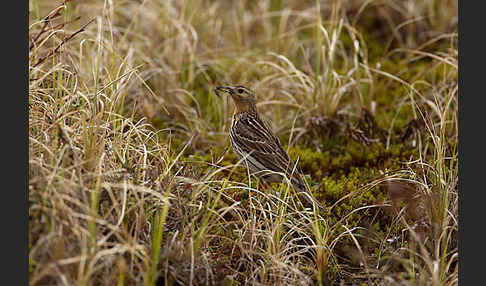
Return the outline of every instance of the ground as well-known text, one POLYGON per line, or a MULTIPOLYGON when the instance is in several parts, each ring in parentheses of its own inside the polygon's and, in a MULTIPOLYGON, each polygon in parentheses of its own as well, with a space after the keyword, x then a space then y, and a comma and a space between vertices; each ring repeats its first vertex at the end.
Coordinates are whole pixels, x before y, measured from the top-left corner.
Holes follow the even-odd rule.
POLYGON ((458 221, 458 136, 457 1, 202 1, 71 1, 29 1, 29 268, 31 285, 440 285, 458 285, 457 241, 458 221), (249 176, 230 149, 228 134, 233 108, 231 99, 214 96, 215 85, 242 84, 254 89, 260 110, 302 172, 312 193, 328 210, 305 209, 297 203, 298 197, 284 184, 265 184, 249 176))

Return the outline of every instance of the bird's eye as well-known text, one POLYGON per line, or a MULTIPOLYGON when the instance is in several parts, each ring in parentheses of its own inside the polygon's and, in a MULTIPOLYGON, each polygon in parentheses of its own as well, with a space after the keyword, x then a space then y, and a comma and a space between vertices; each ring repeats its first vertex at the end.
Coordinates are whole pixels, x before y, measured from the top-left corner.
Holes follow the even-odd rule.
POLYGON ((243 94, 243 88, 242 90, 241 88, 236 91, 241 94, 242 92, 243 94))

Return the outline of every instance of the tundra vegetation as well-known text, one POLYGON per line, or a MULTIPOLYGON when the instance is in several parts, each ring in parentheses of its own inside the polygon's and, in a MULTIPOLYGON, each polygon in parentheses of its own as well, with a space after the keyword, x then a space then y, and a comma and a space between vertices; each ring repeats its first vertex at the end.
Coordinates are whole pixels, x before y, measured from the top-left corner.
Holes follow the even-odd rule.
POLYGON ((458 61, 457 0, 332 1, 270 0, 248 1, 170 0, 162 1, 56 1, 30 0, 29 5, 29 242, 30 285, 458 285, 458 61), (213 91, 216 85, 243 84, 255 90, 259 109, 303 173, 312 193, 327 208, 327 212, 300 207, 292 189, 284 184, 264 184, 251 177, 229 149, 228 131, 234 106, 229 98, 217 98, 213 91))

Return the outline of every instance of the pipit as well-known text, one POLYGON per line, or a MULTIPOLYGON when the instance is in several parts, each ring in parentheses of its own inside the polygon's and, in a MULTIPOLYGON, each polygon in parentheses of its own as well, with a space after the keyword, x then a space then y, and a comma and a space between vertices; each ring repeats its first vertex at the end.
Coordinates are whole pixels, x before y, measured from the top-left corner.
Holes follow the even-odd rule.
POLYGON ((235 86, 218 86, 215 90, 216 95, 226 94, 231 96, 235 104, 235 109, 229 134, 232 148, 235 154, 239 159, 243 159, 246 166, 252 174, 268 182, 288 182, 287 178, 289 179, 292 186, 311 206, 315 203, 320 209, 324 209, 313 197, 307 189, 302 176, 293 161, 291 160, 278 139, 271 130, 268 123, 259 115, 256 106, 254 93, 248 88, 240 85, 235 86))

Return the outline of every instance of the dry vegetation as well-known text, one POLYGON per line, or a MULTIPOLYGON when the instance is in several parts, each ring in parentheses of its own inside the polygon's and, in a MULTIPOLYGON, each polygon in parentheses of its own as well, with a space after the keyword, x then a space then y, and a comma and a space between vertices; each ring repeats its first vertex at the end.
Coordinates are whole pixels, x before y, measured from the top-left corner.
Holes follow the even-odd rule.
POLYGON ((281 0, 241 1, 178 0, 166 1, 55 1, 30 0, 29 5, 29 263, 30 285, 458 285, 458 129, 457 0, 319 1, 281 0), (299 208, 292 190, 283 185, 263 185, 248 176, 229 150, 228 130, 233 107, 229 99, 219 99, 212 93, 216 84, 245 84, 256 91, 259 108, 305 174, 314 194, 330 212, 299 208))

